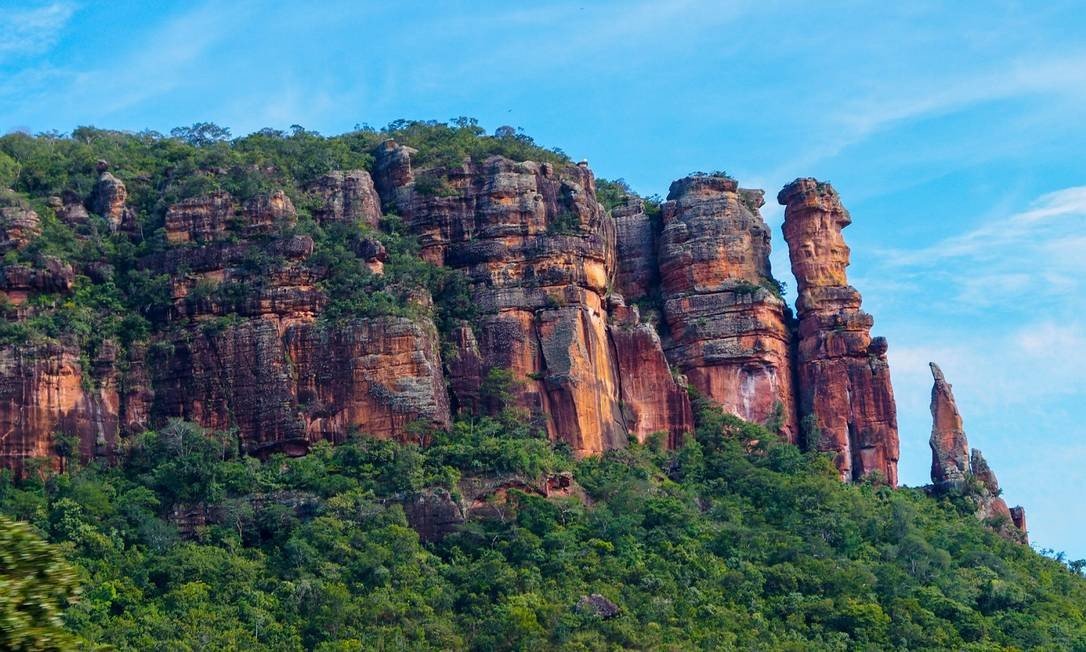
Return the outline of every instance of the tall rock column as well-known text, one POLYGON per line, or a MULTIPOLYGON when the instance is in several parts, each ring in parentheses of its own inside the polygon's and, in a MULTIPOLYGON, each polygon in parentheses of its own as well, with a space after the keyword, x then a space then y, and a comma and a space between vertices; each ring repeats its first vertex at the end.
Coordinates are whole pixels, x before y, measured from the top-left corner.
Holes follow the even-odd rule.
POLYGON ((832 186, 808 177, 787 184, 778 195, 778 201, 786 207, 783 229, 798 290, 799 339, 796 357, 797 390, 802 430, 808 447, 835 454, 835 463, 844 481, 856 480, 877 471, 889 485, 896 485, 899 444, 895 404, 886 356, 887 344, 883 337, 871 338, 872 317, 861 310, 861 294, 848 284, 845 270, 849 263, 850 252, 841 232, 852 220, 832 186))
POLYGON ((666 351, 669 359, 689 380, 692 385, 725 409, 749 421, 774 425, 790 441, 795 441, 797 430, 790 351, 791 333, 787 323, 785 302, 774 293, 769 260, 770 232, 757 210, 764 204, 762 191, 739 189, 735 180, 726 177, 699 175, 674 181, 662 209, 663 224, 658 255, 665 317, 670 333, 666 351))

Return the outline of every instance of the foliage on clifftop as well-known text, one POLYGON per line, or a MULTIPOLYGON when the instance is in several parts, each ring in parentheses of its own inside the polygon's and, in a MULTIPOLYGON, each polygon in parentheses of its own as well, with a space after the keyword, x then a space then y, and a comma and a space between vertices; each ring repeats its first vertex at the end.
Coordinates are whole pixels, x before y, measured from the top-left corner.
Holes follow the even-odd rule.
POLYGON ((0 485, 0 512, 30 522, 80 570, 82 597, 66 614, 67 629, 87 641, 131 649, 359 650, 364 649, 625 649, 922 650, 1082 649, 1086 644, 1086 581, 1064 565, 993 535, 966 510, 917 490, 841 484, 827 460, 778 442, 768 432, 702 405, 696 439, 674 453, 643 445, 575 463, 512 415, 461 421, 448 433, 434 433, 430 448, 360 438, 336 447, 319 445, 304 458, 275 457, 265 463, 236 455, 236 440, 179 422, 135 441, 122 462, 110 470, 96 466, 0 485), (530 478, 569 468, 590 499, 550 499, 513 490, 503 508, 469 521, 439 543, 424 544, 408 525, 401 503, 433 486, 456 491, 462 476, 530 478), (177 524, 198 505, 217 516, 185 538, 177 524), (606 618, 577 604, 594 593, 616 604, 618 615, 606 618))

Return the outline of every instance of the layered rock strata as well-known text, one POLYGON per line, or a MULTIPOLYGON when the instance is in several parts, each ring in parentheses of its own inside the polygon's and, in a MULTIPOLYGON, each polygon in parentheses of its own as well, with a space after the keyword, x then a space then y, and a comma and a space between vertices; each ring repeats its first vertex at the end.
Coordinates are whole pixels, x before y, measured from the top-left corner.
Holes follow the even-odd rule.
POLYGON ((807 177, 788 184, 778 195, 778 202, 786 207, 783 229, 798 293, 798 343, 795 361, 797 394, 804 439, 809 447, 834 454, 834 460, 843 480, 852 481, 877 472, 891 486, 896 485, 899 444, 895 404, 886 355, 886 339, 870 336, 873 318, 861 310, 861 294, 848 284, 846 274, 850 253, 841 232, 852 220, 832 186, 807 177))
MULTIPOLYGON (((318 285, 326 271, 311 261, 314 242, 308 235, 276 236, 280 229, 293 225, 297 218, 292 201, 280 190, 240 204, 224 193, 192 198, 170 208, 166 215, 166 240, 187 246, 170 249, 143 262, 151 270, 170 270, 184 266, 188 273, 173 276, 173 318, 183 317, 190 324, 152 349, 153 413, 159 417, 182 417, 214 429, 237 428, 245 451, 261 455, 273 452, 302 454, 317 440, 341 441, 354 432, 385 438, 409 438, 409 425, 417 421, 442 428, 450 422, 437 333, 430 319, 387 316, 326 325, 317 321, 328 300, 318 285), (263 236, 259 242, 235 241, 228 236, 263 236), (252 269, 262 257, 272 257, 266 268, 252 269)), ((373 187, 365 171, 327 174, 312 191, 325 202, 316 209, 322 219, 375 224, 376 198, 358 190, 373 187)), ((363 239, 353 244, 372 272, 379 273, 386 255, 379 242, 363 239)), ((428 309, 429 297, 418 297, 420 316, 428 309)))
MULTIPOLYGON (((412 150, 388 141, 377 151, 375 180, 385 206, 403 217, 410 230, 418 236, 424 260, 464 271, 480 316, 454 333, 459 350, 458 359, 450 363, 450 383, 457 406, 478 405, 482 383, 496 368, 512 372, 514 403, 528 410, 553 439, 567 442, 576 454, 587 455, 626 445, 627 436, 645 437, 647 428, 664 423, 673 425, 667 436, 677 439, 688 422, 685 416, 672 416, 677 386, 669 375, 659 380, 669 391, 642 400, 642 389, 627 391, 642 416, 628 423, 623 412, 623 391, 606 301, 615 265, 615 221, 596 201, 594 179, 587 166, 513 161, 496 156, 478 162, 468 161, 457 167, 415 171, 411 166, 412 150)), ((637 365, 642 358, 631 354, 625 362, 637 365)), ((635 345, 657 347, 657 343, 641 339, 635 345)))
POLYGON ((672 183, 667 202, 662 205, 663 228, 659 238, 661 293, 670 336, 666 355, 695 388, 733 413, 749 421, 770 425, 794 442, 797 430, 790 350, 791 338, 784 301, 775 294, 769 260, 770 232, 757 210, 763 205, 761 191, 741 190, 733 179, 721 176, 692 176, 672 183))

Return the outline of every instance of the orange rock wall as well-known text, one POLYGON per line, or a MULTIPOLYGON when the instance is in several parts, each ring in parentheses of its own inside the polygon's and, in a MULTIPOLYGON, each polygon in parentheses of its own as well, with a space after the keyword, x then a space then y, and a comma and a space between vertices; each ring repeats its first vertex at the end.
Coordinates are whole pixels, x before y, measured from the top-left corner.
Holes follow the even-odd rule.
POLYGON ((799 413, 808 447, 832 453, 843 480, 853 481, 876 472, 890 485, 896 485, 899 447, 895 404, 886 357, 886 340, 869 336, 873 318, 860 310, 860 294, 848 284, 845 272, 850 254, 841 232, 852 221, 832 186, 812 179, 798 179, 779 192, 778 201, 786 207, 783 228, 799 296, 797 303, 799 323, 796 360, 799 413))
POLYGON ((762 203, 761 191, 740 190, 733 179, 716 176, 693 176, 672 183, 667 202, 662 205, 663 221, 659 252, 661 288, 670 336, 666 348, 668 357, 698 390, 733 414, 757 423, 775 425, 788 440, 795 441, 797 429, 791 359, 791 336, 784 302, 768 288, 771 277, 769 259, 770 233, 758 211, 762 203))

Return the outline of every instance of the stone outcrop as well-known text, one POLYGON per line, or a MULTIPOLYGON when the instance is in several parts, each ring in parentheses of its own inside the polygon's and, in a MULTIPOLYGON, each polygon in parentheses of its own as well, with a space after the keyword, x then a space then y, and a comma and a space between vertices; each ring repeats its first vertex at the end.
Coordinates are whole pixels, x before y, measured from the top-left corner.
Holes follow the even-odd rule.
POLYGON ((72 265, 51 256, 42 256, 40 266, 32 266, 25 264, 16 264, 0 266, 0 291, 9 305, 21 305, 34 293, 66 293, 71 290, 75 279, 75 273, 72 265))
POLYGON ((436 334, 432 328, 399 316, 356 321, 333 329, 322 329, 307 317, 270 315, 241 321, 218 332, 199 326, 150 353, 155 415, 181 417, 214 429, 238 428, 245 451, 262 456, 272 452, 303 453, 318 440, 343 441, 353 432, 384 438, 405 438, 408 425, 418 420, 441 427, 449 423, 436 334))
POLYGON ((292 226, 297 220, 297 213, 289 197, 280 189, 267 194, 258 195, 245 202, 244 206, 238 204, 228 192, 220 191, 188 199, 172 206, 166 211, 165 224, 167 241, 171 244, 197 243, 203 244, 222 239, 229 233, 246 237, 273 232, 280 225, 292 226))
POLYGON ((946 380, 940 368, 933 361, 930 366, 934 380, 931 407, 933 425, 930 443, 932 451, 931 475, 934 492, 960 491, 975 504, 977 517, 989 524, 1002 535, 1016 541, 1027 542, 1025 511, 1021 505, 1010 509, 1004 500, 995 474, 979 449, 970 449, 951 386, 946 380))
POLYGON ((678 448, 683 442, 683 434, 692 432, 694 428, 692 411, 685 385, 674 378, 662 348, 660 337, 653 326, 642 322, 637 307, 625 307, 613 296, 609 311, 612 321, 609 331, 612 338, 620 385, 620 403, 624 423, 630 435, 643 444, 654 433, 663 433, 670 448, 678 448))
POLYGON ((0 254, 14 249, 22 249, 41 234, 41 225, 39 216, 28 204, 17 199, 0 195, 0 254))
POLYGON ((667 347, 668 358, 689 380, 691 385, 732 413, 752 422, 774 425, 791 442, 797 433, 790 351, 791 338, 784 301, 774 294, 769 260, 770 232, 757 211, 762 204, 761 191, 741 190, 732 178, 700 175, 675 181, 662 208, 663 228, 659 240, 659 263, 664 312, 671 337, 667 347))
POLYGON ((364 170, 350 170, 348 171, 333 171, 319 178, 306 188, 309 192, 320 199, 322 203, 314 212, 314 216, 321 222, 357 222, 376 227, 381 217, 381 208, 380 201, 369 173, 364 170))
POLYGON ((963 422, 954 399, 951 385, 947 383, 940 368, 933 362, 929 364, 934 380, 931 398, 931 409, 933 425, 929 444, 932 450, 931 478, 935 484, 961 484, 970 468, 969 445, 964 430, 963 422))
MULTIPOLYGON (((524 412, 526 421, 583 457, 662 434, 668 446, 678 446, 694 427, 688 387, 744 419, 774 427, 787 440, 833 454, 842 478, 851 481, 876 473, 891 485, 897 483, 897 425, 884 339, 870 336, 872 321, 846 278, 849 253, 841 232, 851 219, 830 185, 799 178, 777 196, 785 208, 784 232, 799 293, 795 321, 770 270, 770 231, 760 215, 764 192, 742 188, 728 176, 696 174, 675 182, 661 207, 629 195, 608 211, 597 201, 595 178, 585 163, 516 161, 500 156, 415 166, 416 150, 388 140, 375 149, 373 170, 334 170, 301 187, 238 198, 221 191, 190 198, 143 217, 149 227, 162 217, 165 244, 156 236, 134 267, 150 296, 140 314, 152 325, 149 339, 122 347, 90 338, 82 351, 69 341, 35 341, 2 350, 1 464, 54 452, 53 432, 76 434, 82 453, 108 455, 118 437, 180 416, 212 429, 236 429, 246 452, 303 454, 315 440, 341 441, 355 432, 390 438, 414 438, 416 422, 445 427, 456 412, 495 413, 509 406, 524 412), (454 288, 468 287, 457 319, 403 273, 402 242, 415 237, 423 261, 457 272, 454 288), (384 274, 390 255, 381 242, 396 242, 396 267, 384 274), (337 275, 355 269, 358 284, 342 283, 337 275), (383 212, 401 217, 381 223, 383 212)), ((65 262, 29 248, 43 224, 29 203, 8 192, 0 200, 0 253, 12 253, 0 271, 6 318, 22 321, 50 308, 35 295, 69 294, 84 282, 126 284, 128 260, 65 262)), ((100 214, 115 232, 139 227, 124 184, 101 163, 97 182, 87 197, 67 190, 45 200, 47 224, 55 215, 85 245, 100 237, 100 214)), ((949 386, 935 367, 933 449, 940 483, 959 484, 973 477, 997 498, 995 476, 969 450, 949 386)), ((983 509, 1025 522, 994 498, 983 509)))
POLYGON ((846 271, 850 254, 841 232, 852 220, 831 185, 808 178, 789 183, 778 195, 778 202, 786 207, 783 228, 798 292, 797 308, 799 323, 796 359, 798 410, 808 447, 832 453, 843 480, 851 481, 877 472, 889 485, 896 485, 899 447, 895 404, 886 356, 886 339, 870 336, 873 318, 861 310, 861 295, 847 283, 846 271))
MULTIPOLYGON (((100 161, 98 166, 99 178, 86 205, 90 210, 106 219, 111 231, 115 232, 122 227, 131 228, 135 221, 135 212, 127 206, 127 189, 124 183, 108 171, 109 166, 106 162, 100 161)), ((76 214, 69 214, 68 219, 79 216, 76 214)))
MULTIPOLYGON (((513 400, 545 428, 552 439, 566 441, 576 454, 584 455, 624 446, 630 433, 622 410, 623 395, 609 321, 607 298, 615 262, 615 222, 595 199, 595 181, 587 166, 513 161, 497 156, 455 167, 415 171, 411 166, 411 150, 390 141, 378 148, 374 179, 386 209, 396 212, 419 239, 423 259, 464 271, 480 316, 454 333, 461 347, 457 360, 449 363, 454 404, 463 407, 479 404, 481 384, 494 369, 511 371, 513 400)), ((685 423, 682 417, 671 418, 666 393, 656 398, 660 407, 642 405, 643 423, 685 423)), ((631 354, 626 360, 633 365, 642 358, 631 354)), ((634 434, 641 437, 644 428, 638 424, 634 434)), ((674 383, 668 374, 660 383, 674 383)))

